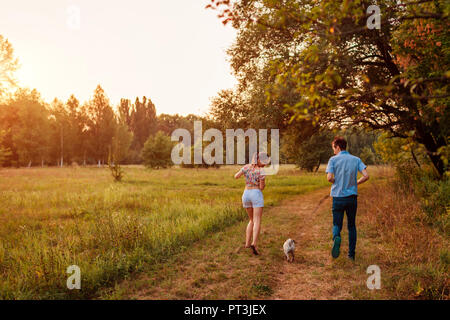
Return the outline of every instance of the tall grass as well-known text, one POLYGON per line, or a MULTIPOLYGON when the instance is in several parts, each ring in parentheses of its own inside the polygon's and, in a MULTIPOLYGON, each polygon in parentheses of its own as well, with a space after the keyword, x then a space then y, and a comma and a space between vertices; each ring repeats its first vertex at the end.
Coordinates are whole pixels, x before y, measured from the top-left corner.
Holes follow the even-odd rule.
MULTIPOLYGON (((393 294, 395 299, 450 299, 449 268, 450 262, 449 239, 442 227, 443 217, 437 214, 430 216, 429 212, 424 208, 424 200, 432 201, 432 199, 419 196, 411 184, 406 183, 402 174, 405 172, 400 172, 400 176, 392 177, 383 183, 370 184, 370 197, 363 198, 362 207, 366 207, 362 223, 369 226, 373 237, 381 242, 378 259, 382 270, 387 270, 383 278, 384 283, 393 294)), ((432 197, 440 197, 435 193, 432 197)), ((409 172, 409 178, 414 179, 409 172)))
MULTIPOLYGON (((107 169, 89 168, 63 168, 9 169, 0 171, 0 299, 46 299, 95 298, 99 290, 109 286, 133 272, 141 270, 144 265, 157 263, 213 232, 220 230, 245 218, 245 211, 241 208, 240 199, 243 188, 243 181, 235 181, 232 176, 238 167, 229 167, 218 169, 183 169, 177 168, 155 171, 133 166, 125 169, 126 175, 122 183, 114 183, 107 169), (81 268, 82 290, 68 290, 66 286, 67 277, 66 270, 69 265, 77 265, 81 268)), ((290 195, 303 193, 328 185, 323 174, 303 174, 291 167, 285 167, 276 176, 268 177, 268 186, 264 192, 266 205, 273 205, 290 195)))

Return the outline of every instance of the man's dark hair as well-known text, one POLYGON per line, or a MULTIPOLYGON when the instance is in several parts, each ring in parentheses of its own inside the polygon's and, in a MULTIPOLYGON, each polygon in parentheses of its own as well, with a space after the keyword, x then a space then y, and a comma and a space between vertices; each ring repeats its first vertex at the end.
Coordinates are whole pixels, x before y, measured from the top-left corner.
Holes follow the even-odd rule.
POLYGON ((333 141, 333 145, 336 147, 337 146, 342 150, 346 150, 347 146, 347 142, 344 137, 336 136, 333 141))

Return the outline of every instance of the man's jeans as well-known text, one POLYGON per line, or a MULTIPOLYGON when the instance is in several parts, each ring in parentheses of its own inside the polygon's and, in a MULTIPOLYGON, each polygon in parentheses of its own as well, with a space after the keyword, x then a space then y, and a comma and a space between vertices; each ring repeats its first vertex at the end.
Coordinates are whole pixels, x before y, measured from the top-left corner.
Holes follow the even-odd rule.
POLYGON ((355 222, 357 209, 357 197, 355 194, 354 196, 344 197, 333 197, 332 214, 333 212, 333 241, 336 236, 340 236, 340 231, 341 233, 343 223, 344 213, 345 212, 347 216, 347 222, 349 238, 349 257, 355 257, 355 251, 357 238, 357 234, 355 222))

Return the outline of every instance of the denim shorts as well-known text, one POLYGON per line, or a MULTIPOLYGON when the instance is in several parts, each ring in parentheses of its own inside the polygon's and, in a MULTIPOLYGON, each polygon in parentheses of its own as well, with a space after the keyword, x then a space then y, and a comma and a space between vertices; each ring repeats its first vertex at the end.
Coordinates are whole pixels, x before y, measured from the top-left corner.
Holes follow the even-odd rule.
POLYGON ((243 208, 257 208, 264 207, 264 200, 262 191, 259 189, 252 189, 248 190, 246 189, 243 194, 242 197, 243 208))

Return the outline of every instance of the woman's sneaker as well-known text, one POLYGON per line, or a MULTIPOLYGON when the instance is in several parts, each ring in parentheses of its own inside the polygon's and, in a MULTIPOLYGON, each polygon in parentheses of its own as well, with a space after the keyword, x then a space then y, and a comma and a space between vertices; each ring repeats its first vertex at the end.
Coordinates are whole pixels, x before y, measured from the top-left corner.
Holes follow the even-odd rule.
POLYGON ((334 239, 334 242, 333 247, 331 253, 333 258, 335 258, 339 257, 340 251, 341 238, 340 236, 336 236, 334 239))

